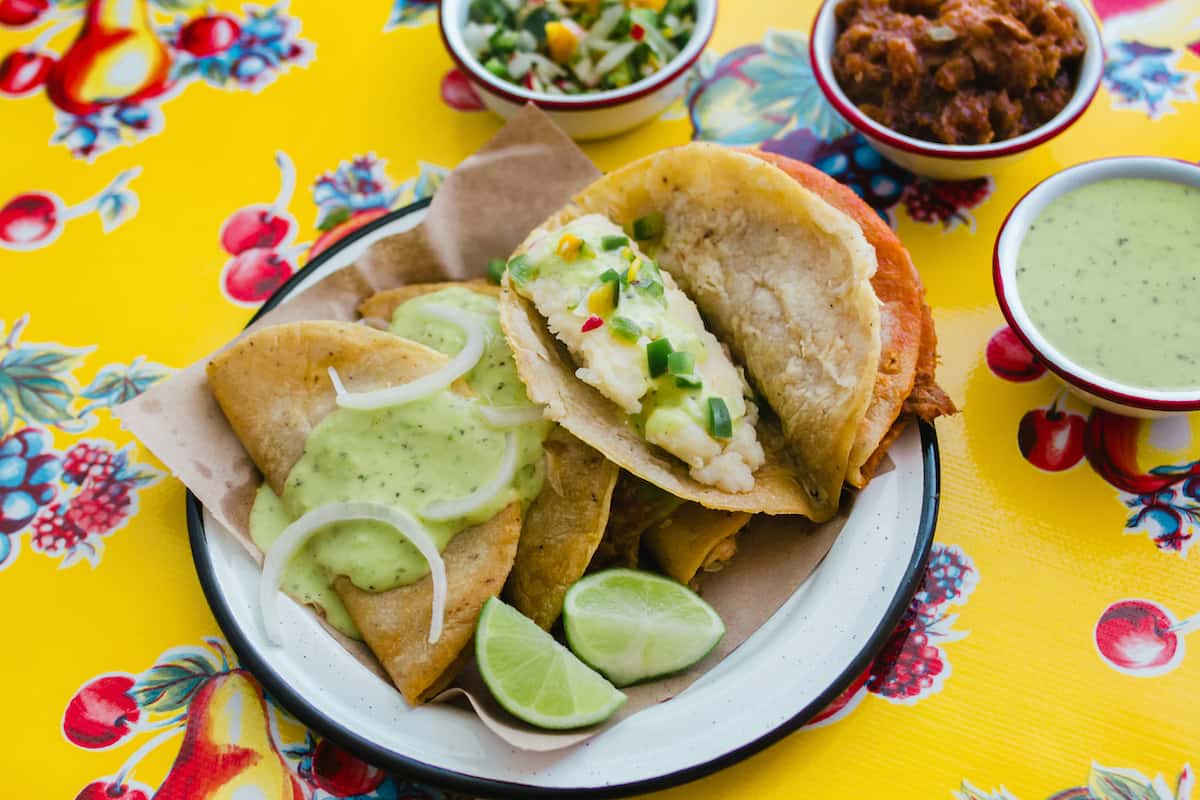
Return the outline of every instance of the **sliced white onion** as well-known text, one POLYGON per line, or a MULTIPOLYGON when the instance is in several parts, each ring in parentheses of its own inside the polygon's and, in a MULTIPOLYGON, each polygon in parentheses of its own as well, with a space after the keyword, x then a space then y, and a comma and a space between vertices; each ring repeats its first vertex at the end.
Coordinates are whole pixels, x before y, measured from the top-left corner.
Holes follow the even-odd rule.
POLYGON ((515 475, 517 464, 517 443, 515 435, 510 432, 506 434, 505 452, 499 469, 492 479, 469 494, 459 498, 432 502, 421 511, 421 516, 427 520, 441 521, 460 518, 471 514, 493 500, 497 494, 509 486, 515 475))
POLYGON ((539 76, 548 81, 554 78, 566 75, 564 69, 556 63, 542 55, 535 53, 529 53, 528 56, 535 67, 539 76))
POLYGON ((529 53, 521 52, 518 51, 513 54, 507 63, 506 68, 511 76, 517 80, 522 79, 532 66, 532 60, 529 53))
POLYGON ((604 9, 597 20, 588 31, 588 39, 593 42, 607 40, 609 36, 620 20, 625 10, 622 4, 613 4, 604 9))
POLYGON ((584 53, 575 63, 571 65, 571 69, 579 80, 586 85, 594 85, 596 74, 590 58, 584 53))
POLYGON ((514 427, 540 421, 544 418, 542 405, 498 406, 482 405, 479 409, 481 415, 490 426, 501 428, 514 427))
POLYGON ((335 390, 338 406, 360 410, 372 410, 406 403, 421 399, 448 386, 475 366, 483 354, 486 334, 481 321, 475 315, 438 304, 428 304, 420 312, 457 326, 466 334, 466 341, 460 351, 442 367, 436 371, 404 384, 365 392, 351 392, 346 389, 335 369, 331 366, 328 371, 335 390))
POLYGON ((483 24, 468 22, 463 30, 463 39, 469 50, 477 57, 487 48, 490 37, 494 34, 497 28, 496 24, 483 24))
POLYGON ((529 30, 523 29, 518 32, 517 46, 517 50, 530 51, 536 50, 538 42, 536 37, 529 30))
POLYGON ((636 47, 638 42, 629 41, 621 44, 611 50, 596 64, 595 68, 597 76, 603 76, 627 59, 636 47))
POLYGON ((387 505, 363 502, 329 503, 309 512, 287 526, 266 552, 259 587, 259 596, 264 626, 268 641, 275 646, 281 646, 283 639, 278 603, 280 582, 284 570, 293 557, 315 533, 330 524, 347 521, 370 520, 388 524, 398 530, 421 554, 429 564, 433 587, 429 640, 432 644, 440 639, 443 627, 447 594, 447 580, 444 562, 436 544, 418 520, 406 512, 387 505))

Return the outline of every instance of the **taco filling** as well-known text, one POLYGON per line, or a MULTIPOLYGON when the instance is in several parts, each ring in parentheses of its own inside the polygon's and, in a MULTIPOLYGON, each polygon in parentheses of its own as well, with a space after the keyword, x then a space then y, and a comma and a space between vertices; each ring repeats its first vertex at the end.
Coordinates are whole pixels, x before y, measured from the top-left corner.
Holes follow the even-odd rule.
MULTIPOLYGON (((389 331, 453 357, 468 338, 461 327, 428 312, 434 308, 450 308, 481 325, 485 333, 483 355, 463 377, 471 396, 445 388, 410 402, 369 410, 337 408, 322 419, 306 438, 303 453, 291 468, 278 496, 267 483, 260 488, 251 515, 251 537, 266 552, 288 523, 313 510, 333 503, 370 502, 396 507, 417 517, 440 551, 461 531, 493 518, 513 502, 527 506, 541 490, 543 474, 542 442, 551 425, 540 420, 501 426, 488 420, 485 409, 532 409, 499 326, 495 299, 456 286, 414 298, 396 308, 389 331)), ((334 587, 336 577, 345 576, 358 589, 379 593, 412 583, 428 574, 428 564, 414 546, 389 525, 370 521, 336 522, 309 540, 283 572, 282 588, 297 599, 320 607, 331 625, 355 639, 362 636, 334 587)))
POLYGON ((754 471, 764 463, 764 453, 756 434, 757 409, 742 374, 705 326, 694 304, 639 246, 636 240, 655 236, 654 217, 636 220, 629 234, 603 216, 591 213, 547 233, 508 263, 509 281, 516 292, 533 303, 578 364, 577 377, 620 406, 643 437, 685 462, 693 479, 729 492, 747 492, 755 487, 754 471))

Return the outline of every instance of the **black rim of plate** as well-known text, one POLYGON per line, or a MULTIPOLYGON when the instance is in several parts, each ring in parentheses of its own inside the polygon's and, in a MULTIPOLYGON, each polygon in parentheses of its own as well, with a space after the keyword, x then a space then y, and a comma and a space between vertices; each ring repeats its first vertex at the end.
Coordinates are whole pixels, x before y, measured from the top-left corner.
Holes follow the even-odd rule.
MULTIPOLYGON (((186 516, 191 550, 201 586, 216 620, 240 660, 282 706, 310 728, 366 760, 404 778, 429 783, 441 788, 487 797, 537 797, 611 798, 665 789, 698 779, 745 759, 800 728, 843 692, 868 666, 893 631, 920 584, 933 541, 938 514, 940 494, 940 459, 936 433, 931 423, 919 422, 923 469, 923 498, 914 550, 900 585, 883 617, 859 653, 818 697, 783 723, 754 740, 710 760, 660 776, 624 784, 571 788, 552 788, 481 778, 421 762, 375 744, 313 706, 272 667, 269 659, 249 642, 217 584, 215 569, 207 543, 201 503, 189 490, 186 495, 186 516)), ((280 287, 251 318, 251 324, 284 300, 299 284, 343 250, 377 230, 429 205, 429 198, 405 206, 363 226, 324 250, 280 287)))

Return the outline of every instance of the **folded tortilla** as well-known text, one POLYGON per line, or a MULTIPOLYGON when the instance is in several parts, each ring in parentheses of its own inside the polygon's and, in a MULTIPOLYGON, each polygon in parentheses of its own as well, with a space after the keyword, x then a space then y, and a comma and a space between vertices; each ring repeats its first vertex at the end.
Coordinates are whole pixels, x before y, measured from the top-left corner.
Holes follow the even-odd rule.
POLYGON ((701 572, 715 572, 724 567, 736 553, 736 535, 752 518, 752 514, 709 509, 694 503, 685 503, 664 519, 647 530, 642 537, 643 544, 648 553, 657 563, 663 573, 685 585, 693 585, 701 572))
POLYGON ((880 352, 879 310, 869 281, 876 267, 872 248, 855 222, 775 166, 753 156, 709 143, 692 143, 638 160, 592 184, 527 239, 527 243, 585 214, 598 213, 622 225, 653 213, 662 213, 666 229, 651 255, 697 305, 708 325, 744 369, 782 425, 781 437, 766 412, 757 429, 769 462, 756 473, 754 490, 737 495, 691 481, 681 463, 657 451, 630 429, 614 404, 575 378, 573 364, 546 329, 545 319, 508 288, 501 296, 501 321, 532 397, 548 406, 548 415, 632 473, 680 497, 714 509, 804 515, 821 522, 835 514, 856 434, 871 398, 880 352))
POLYGON ((505 599, 540 626, 548 630, 559 617, 567 589, 584 574, 604 534, 618 472, 617 466, 561 427, 556 427, 545 440, 546 474, 543 488, 526 513, 514 564, 505 589, 505 599))
MULTIPOLYGON (((560 427, 556 427, 545 440, 546 474, 542 490, 525 513, 515 560, 505 590, 506 599, 543 628, 550 628, 558 618, 567 588, 584 574, 605 530, 613 488, 619 469, 600 454, 560 427)), ((358 309, 364 318, 389 325, 397 306, 413 298, 455 286, 494 296, 499 296, 500 287, 483 280, 416 284, 376 293, 362 303, 358 309)))
MULTIPOLYGON (((209 384, 231 426, 272 489, 281 494, 290 470, 302 454, 310 431, 337 405, 327 369, 334 366, 350 391, 366 391, 406 382, 436 370, 447 358, 427 347, 362 325, 338 322, 305 321, 264 328, 245 337, 212 359, 207 369, 209 384)), ((433 582, 429 575, 410 585, 379 593, 364 592, 342 578, 333 583, 357 628, 405 698, 416 705, 447 682, 471 638, 478 613, 488 597, 497 595, 511 570, 520 529, 520 508, 514 503, 488 521, 455 535, 443 553, 448 583, 446 630, 436 644, 427 641, 433 582)))
POLYGON ((881 345, 879 360, 870 402, 856 432, 847 467, 846 481, 857 488, 866 484, 870 474, 862 468, 880 448, 913 388, 921 349, 923 292, 919 276, 908 253, 889 225, 850 188, 810 165, 777 154, 748 149, 743 151, 777 167, 799 183, 848 216, 860 227, 875 253, 876 267, 870 285, 879 301, 881 345))

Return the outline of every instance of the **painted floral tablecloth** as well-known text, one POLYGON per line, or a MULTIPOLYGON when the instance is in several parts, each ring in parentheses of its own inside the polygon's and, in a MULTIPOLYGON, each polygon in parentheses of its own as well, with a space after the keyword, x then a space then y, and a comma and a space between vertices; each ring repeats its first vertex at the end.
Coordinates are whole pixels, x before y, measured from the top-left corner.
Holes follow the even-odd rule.
MULTIPOLYGON (((223 343, 282 281, 331 242, 387 211, 435 192, 444 173, 499 128, 441 48, 431 0, 286 0, 267 6, 198 0, 0 0, 0 602, 3 638, 0 764, 8 796, 42 798, 310 797, 441 798, 444 791, 386 775, 309 733, 264 695, 224 643, 197 584, 185 535, 182 488, 114 422, 109 409, 223 343)), ((990 246, 1004 213, 1035 181, 1074 162, 1126 152, 1200 158, 1200 4, 1195 0, 1096 0, 1107 49, 1103 87, 1091 109, 1071 131, 991 178, 958 183, 921 180, 881 159, 824 104, 809 71, 806 42, 813 1, 724 0, 715 39, 689 81, 686 98, 652 126, 584 148, 605 169, 689 138, 755 145, 804 159, 852 186, 896 227, 923 273, 941 336, 941 379, 964 413, 938 423, 944 478, 941 522, 923 586, 878 660, 819 721, 741 764, 665 797, 1189 800, 1200 746, 1200 654, 1186 655, 1188 632, 1200 624, 1200 568, 1189 554, 1200 527, 1200 429, 1186 417, 1150 424, 1091 410, 1061 391, 1004 326, 990 290, 990 246)))

